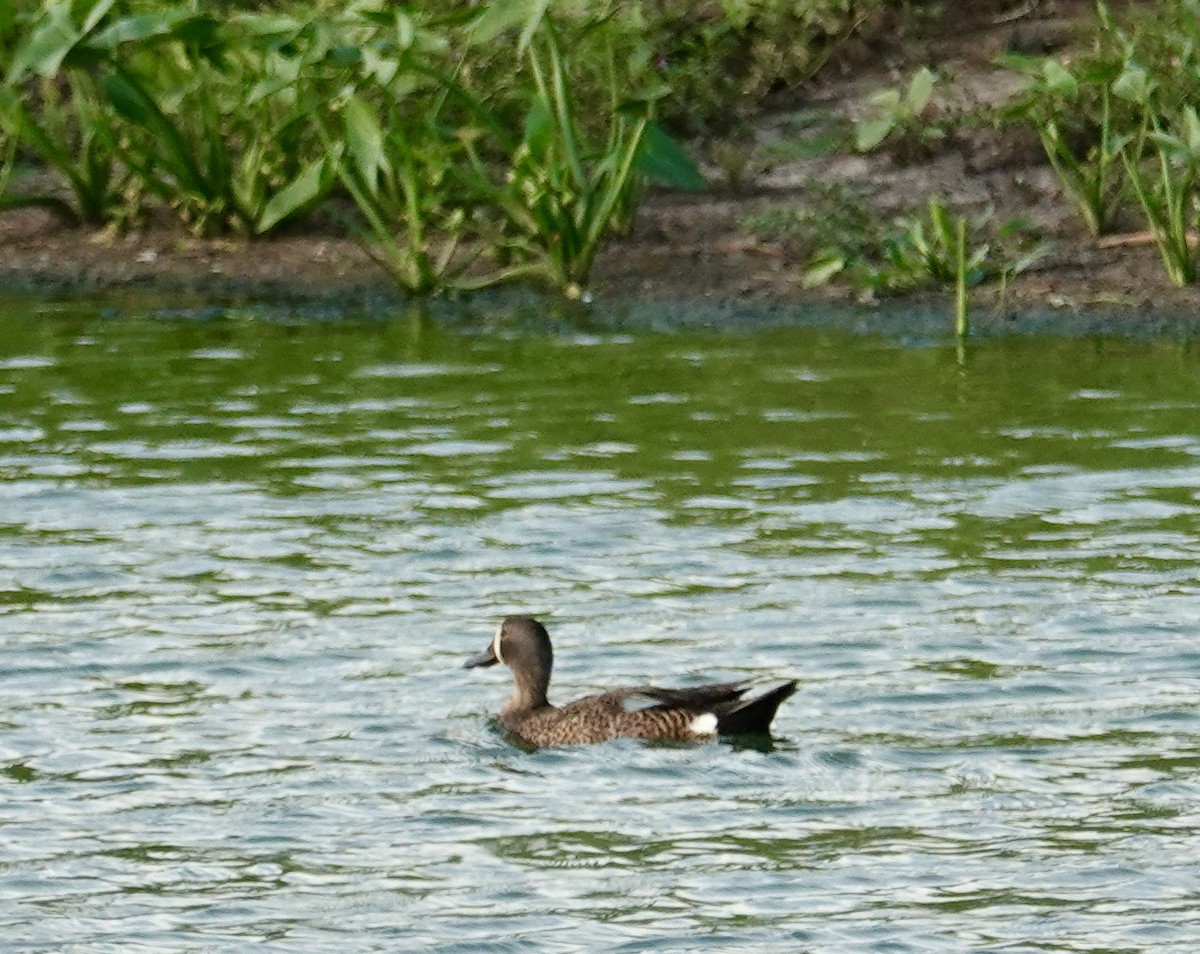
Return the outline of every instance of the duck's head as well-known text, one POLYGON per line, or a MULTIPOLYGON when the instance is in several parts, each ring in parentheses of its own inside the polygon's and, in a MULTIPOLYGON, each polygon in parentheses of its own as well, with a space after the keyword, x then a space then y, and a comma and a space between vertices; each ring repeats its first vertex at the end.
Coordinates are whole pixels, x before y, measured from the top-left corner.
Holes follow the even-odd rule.
POLYGON ((544 626, 532 617, 516 616, 504 619, 499 625, 487 649, 464 663, 464 668, 488 667, 501 662, 511 670, 517 683, 517 695, 525 705, 539 705, 544 703, 553 663, 553 653, 549 636, 544 626))

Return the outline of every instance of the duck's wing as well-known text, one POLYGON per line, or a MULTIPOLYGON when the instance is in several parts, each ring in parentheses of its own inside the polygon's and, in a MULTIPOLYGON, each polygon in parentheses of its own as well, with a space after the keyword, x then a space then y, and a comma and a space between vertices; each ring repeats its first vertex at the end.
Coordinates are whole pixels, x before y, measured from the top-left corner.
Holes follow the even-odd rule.
POLYGON ((716 731, 721 734, 767 733, 780 704, 796 691, 796 682, 792 679, 760 695, 747 699, 743 698, 751 683, 747 682, 719 683, 683 689, 648 687, 632 688, 605 694, 613 700, 610 704, 619 706, 626 711, 671 711, 692 714, 712 713, 717 719, 716 731))
POLYGON ((748 687, 748 682, 719 683, 680 689, 649 686, 629 687, 613 690, 601 697, 625 711, 638 711, 648 709, 670 709, 696 713, 715 712, 722 707, 737 703, 748 687))

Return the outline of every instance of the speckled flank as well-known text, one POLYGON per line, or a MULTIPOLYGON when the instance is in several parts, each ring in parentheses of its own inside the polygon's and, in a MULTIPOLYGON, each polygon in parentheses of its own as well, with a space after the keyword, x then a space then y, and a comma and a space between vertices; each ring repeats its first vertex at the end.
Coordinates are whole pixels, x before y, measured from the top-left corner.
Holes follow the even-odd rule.
POLYGON ((581 699, 560 708, 547 706, 537 711, 511 715, 501 720, 505 729, 522 742, 538 747, 595 743, 623 737, 651 740, 680 741, 711 737, 716 729, 716 716, 710 713, 700 714, 690 710, 654 707, 631 712, 624 709, 620 703, 632 690, 617 691, 581 699), (700 732, 695 731, 695 724, 706 717, 711 720, 712 730, 700 732))

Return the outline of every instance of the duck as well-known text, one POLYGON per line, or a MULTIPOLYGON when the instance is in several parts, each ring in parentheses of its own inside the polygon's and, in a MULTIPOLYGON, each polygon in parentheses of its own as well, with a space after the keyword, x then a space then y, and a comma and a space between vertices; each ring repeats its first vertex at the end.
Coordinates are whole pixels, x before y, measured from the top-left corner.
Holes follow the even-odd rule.
POLYGON ((732 735, 767 734, 780 704, 796 691, 797 683, 791 679, 760 695, 745 699, 750 681, 716 683, 679 689, 648 686, 615 688, 559 706, 552 705, 547 697, 553 663, 553 648, 545 626, 530 616, 508 616, 498 625, 487 649, 463 663, 466 669, 504 664, 512 673, 516 689, 499 714, 498 723, 514 741, 531 748, 592 744, 623 737, 652 741, 692 741, 732 735))

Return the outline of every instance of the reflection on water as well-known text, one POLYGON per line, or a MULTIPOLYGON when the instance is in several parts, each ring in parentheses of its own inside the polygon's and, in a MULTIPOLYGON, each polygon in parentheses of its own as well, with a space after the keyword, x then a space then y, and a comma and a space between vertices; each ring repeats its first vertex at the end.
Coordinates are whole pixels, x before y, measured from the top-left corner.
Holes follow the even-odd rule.
POLYGON ((411 322, 298 324, 121 317, 65 307, 39 314, 8 304, 0 350, 0 731, 0 929, 8 951, 236 950, 258 941, 285 950, 741 951, 1195 950, 1200 846, 1199 584, 1200 378, 1194 352, 1182 344, 995 340, 966 354, 814 330, 629 335, 541 329, 487 334, 411 322), (504 674, 460 671, 501 614, 540 613, 557 639, 557 698, 621 682, 798 676, 803 688, 780 712, 774 746, 617 744, 529 753, 507 746, 487 722, 507 691, 504 674))

